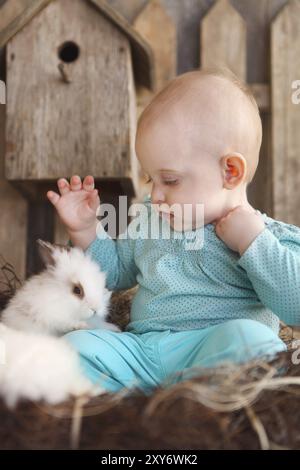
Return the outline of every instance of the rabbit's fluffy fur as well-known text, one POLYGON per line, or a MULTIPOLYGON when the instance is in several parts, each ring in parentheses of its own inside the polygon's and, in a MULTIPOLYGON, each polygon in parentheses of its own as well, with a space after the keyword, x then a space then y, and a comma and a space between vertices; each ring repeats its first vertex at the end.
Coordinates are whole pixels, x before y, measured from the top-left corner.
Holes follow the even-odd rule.
POLYGON ((106 275, 94 261, 79 248, 56 245, 38 239, 40 254, 46 264, 46 270, 28 279, 10 301, 1 316, 0 333, 0 394, 9 406, 14 406, 19 399, 26 398, 34 401, 43 400, 52 404, 62 402, 71 395, 79 395, 85 393, 98 394, 104 390, 91 384, 80 370, 78 355, 63 337, 59 338, 52 336, 60 336, 69 331, 82 328, 107 328, 118 332, 122 331, 116 326, 105 321, 109 306, 110 292, 105 288, 106 275), (89 326, 91 319, 93 324, 89 326))
POLYGON ((0 365, 0 395, 9 407, 14 407, 20 399, 26 399, 37 401, 44 401, 50 404, 56 404, 66 400, 70 397, 85 394, 92 395, 101 393, 101 389, 93 385, 82 373, 80 369, 78 356, 68 343, 61 338, 57 338, 46 335, 17 331, 0 324, 0 346, 1 350, 0 365))
POLYGON ((27 280, 10 301, 1 316, 3 323, 12 328, 24 331, 47 333, 53 335, 60 335, 75 329, 89 328, 88 322, 95 316, 92 328, 105 328, 120 331, 116 325, 105 322, 111 294, 105 287, 106 275, 92 259, 80 249, 75 247, 65 247, 48 243, 39 240, 40 253, 46 264, 47 269, 39 274, 33 276, 27 280), (73 293, 74 286, 80 286, 83 295, 77 295, 73 293))

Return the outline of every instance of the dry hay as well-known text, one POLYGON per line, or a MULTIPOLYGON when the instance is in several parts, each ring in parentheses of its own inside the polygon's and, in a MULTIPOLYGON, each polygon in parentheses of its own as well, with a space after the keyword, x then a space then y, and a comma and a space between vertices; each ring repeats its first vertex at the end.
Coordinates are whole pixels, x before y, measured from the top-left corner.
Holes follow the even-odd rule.
MULTIPOLYGON (((300 449, 300 364, 296 364, 299 354, 292 349, 289 337, 289 350, 278 354, 271 360, 254 360, 245 364, 209 369, 194 368, 192 377, 166 387, 162 384, 148 394, 137 388, 99 396, 94 398, 82 397, 54 406, 41 403, 21 402, 15 410, 10 410, 0 401, 0 449, 114 449, 172 449, 176 450, 195 449, 300 449)), ((127 322, 130 302, 135 289, 121 293, 114 293, 112 297, 111 319, 124 327, 127 322)))

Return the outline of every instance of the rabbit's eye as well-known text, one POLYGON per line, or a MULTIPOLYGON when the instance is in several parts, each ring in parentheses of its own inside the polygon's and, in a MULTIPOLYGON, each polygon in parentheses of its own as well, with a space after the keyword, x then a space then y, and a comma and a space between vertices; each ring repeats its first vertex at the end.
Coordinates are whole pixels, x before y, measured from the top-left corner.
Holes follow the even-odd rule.
POLYGON ((73 286, 73 288, 72 292, 77 296, 81 298, 83 298, 84 294, 83 287, 82 288, 81 284, 77 284, 73 286))

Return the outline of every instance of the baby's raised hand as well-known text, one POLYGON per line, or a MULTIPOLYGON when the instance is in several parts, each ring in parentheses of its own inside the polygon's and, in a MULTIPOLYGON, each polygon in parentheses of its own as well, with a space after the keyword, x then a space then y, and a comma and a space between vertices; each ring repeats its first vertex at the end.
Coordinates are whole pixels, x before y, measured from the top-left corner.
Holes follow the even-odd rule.
POLYGON ((253 211, 243 205, 239 205, 230 211, 223 217, 221 219, 214 223, 216 232, 219 238, 232 250, 239 252, 240 256, 242 255, 258 235, 264 230, 265 226, 264 222, 260 214, 254 210, 253 211))
POLYGON ((94 189, 94 180, 93 176, 86 176, 82 184, 80 176, 74 175, 70 178, 70 183, 64 178, 60 178, 57 182, 60 195, 53 191, 47 191, 47 197, 56 209, 61 220, 65 225, 68 232, 73 233, 83 232, 94 228, 97 221, 96 216, 96 212, 100 202, 97 189, 94 189))

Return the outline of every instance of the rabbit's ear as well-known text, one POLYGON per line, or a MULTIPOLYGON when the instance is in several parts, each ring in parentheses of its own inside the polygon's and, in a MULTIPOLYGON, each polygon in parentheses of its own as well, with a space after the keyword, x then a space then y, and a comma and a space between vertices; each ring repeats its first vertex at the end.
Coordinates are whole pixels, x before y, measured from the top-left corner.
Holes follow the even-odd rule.
POLYGON ((38 249, 39 254, 42 260, 45 264, 46 266, 49 265, 55 265, 55 260, 53 256, 54 246, 49 242, 44 241, 40 239, 37 239, 38 249))

